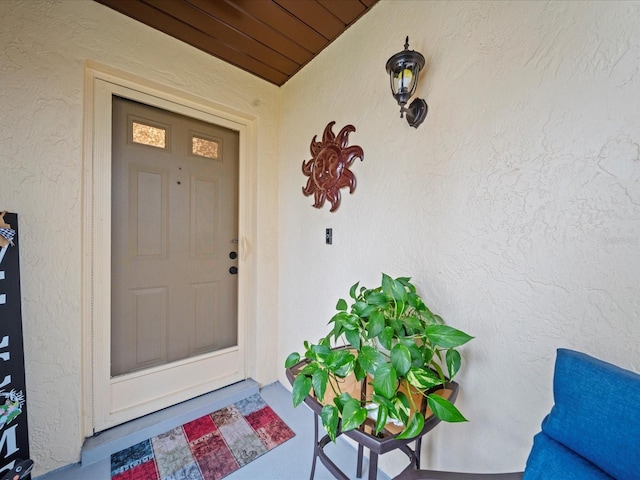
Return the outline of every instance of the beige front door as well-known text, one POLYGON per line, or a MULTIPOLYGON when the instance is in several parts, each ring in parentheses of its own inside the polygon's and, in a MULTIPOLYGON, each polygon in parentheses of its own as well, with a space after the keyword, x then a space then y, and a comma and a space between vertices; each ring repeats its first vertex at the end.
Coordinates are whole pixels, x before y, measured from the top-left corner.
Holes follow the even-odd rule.
POLYGON ((111 368, 110 391, 111 415, 104 428, 132 419, 236 381, 244 370, 238 346, 237 295, 238 203, 238 132, 113 95, 112 132, 111 299, 111 368))

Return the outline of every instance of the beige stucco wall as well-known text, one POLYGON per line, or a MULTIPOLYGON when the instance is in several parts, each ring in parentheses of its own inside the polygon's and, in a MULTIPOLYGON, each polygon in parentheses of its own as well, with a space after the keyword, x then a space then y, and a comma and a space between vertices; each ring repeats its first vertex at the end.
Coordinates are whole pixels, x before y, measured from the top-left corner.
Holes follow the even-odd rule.
MULTIPOLYGON (((522 469, 534 435, 551 404, 551 379, 556 347, 572 347, 640 372, 640 35, 638 2, 477 2, 383 1, 282 88, 279 167, 280 269, 279 361, 302 346, 303 339, 315 340, 324 335, 336 301, 357 281, 374 287, 383 273, 412 276, 430 305, 450 323, 477 337, 465 350, 458 405, 471 421, 467 424, 439 425, 424 448, 423 462, 430 466, 482 471, 522 469), (351 167, 359 183, 353 196, 345 191, 337 213, 312 208, 313 200, 300 192, 307 179, 300 171, 311 141, 331 121, 336 121, 335 134, 347 123, 357 127, 348 144, 363 147, 365 159, 351 167), (384 67, 387 58, 401 49, 407 34, 412 46, 428 59, 418 90, 431 106, 426 122, 415 131, 399 118, 399 109, 391 96, 384 67), (324 230, 332 226, 334 245, 324 245, 324 230)), ((390 475, 399 471, 402 457, 385 456, 381 464, 390 475)))
POLYGON ((85 61, 90 60, 193 95, 257 119, 256 162, 258 169, 253 173, 256 234, 251 251, 257 258, 259 288, 254 300, 261 316, 253 337, 261 340, 253 346, 260 361, 251 366, 250 376, 262 382, 272 382, 276 378, 274 345, 276 341, 274 322, 277 305, 277 239, 272 233, 277 221, 277 144, 280 89, 89 0, 41 1, 11 1, 0 1, 0 208, 20 214, 22 299, 31 451, 38 474, 78 461, 83 440, 82 329, 84 320, 81 315, 83 123, 85 61))

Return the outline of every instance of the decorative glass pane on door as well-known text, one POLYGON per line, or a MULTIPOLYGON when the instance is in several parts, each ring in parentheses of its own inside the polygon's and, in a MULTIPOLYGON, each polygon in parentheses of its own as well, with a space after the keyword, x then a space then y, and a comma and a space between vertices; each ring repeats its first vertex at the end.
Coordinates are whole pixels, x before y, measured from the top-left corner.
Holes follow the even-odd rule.
POLYGON ((192 148, 191 153, 194 155, 208 158, 216 160, 220 160, 221 143, 221 139, 215 138, 205 138, 197 134, 192 134, 192 142, 191 140, 192 148))
POLYGON ((166 148, 167 140, 167 128, 156 126, 143 123, 137 120, 131 120, 131 131, 132 133, 131 142, 159 148, 166 148))

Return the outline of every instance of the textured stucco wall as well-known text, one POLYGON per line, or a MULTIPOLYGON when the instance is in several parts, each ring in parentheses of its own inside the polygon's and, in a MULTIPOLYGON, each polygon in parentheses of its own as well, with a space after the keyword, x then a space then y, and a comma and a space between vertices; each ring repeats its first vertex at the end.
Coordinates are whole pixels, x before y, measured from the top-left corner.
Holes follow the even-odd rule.
MULTIPOLYGON (((522 469, 533 437, 551 404, 551 379, 556 347, 572 347, 640 372, 640 2, 441 2, 384 0, 282 88, 280 136, 280 358, 325 334, 335 303, 356 280, 373 287, 383 273, 412 276, 430 305, 450 323, 477 337, 465 350, 458 405, 471 421, 467 424, 438 426, 423 451, 426 466, 488 471, 522 469), (365 159, 352 167, 359 184, 353 196, 345 192, 337 213, 311 208, 312 199, 302 195, 301 161, 309 159, 309 141, 335 119, 334 133, 348 123, 356 127, 349 144, 364 147, 365 159), (422 52, 428 61, 417 91, 431 106, 426 122, 417 130, 407 126, 390 94, 384 65, 388 57, 400 50, 408 33, 412 48, 422 52), (333 246, 324 245, 324 228, 333 227, 333 246)), ((381 465, 394 475, 403 463, 401 456, 386 456, 381 465)))
POLYGON ((252 246, 252 253, 258 255, 259 291, 256 300, 261 319, 255 336, 260 339, 256 354, 261 360, 251 373, 259 381, 270 382, 276 379, 273 345, 277 340, 272 320, 276 315, 276 237, 270 233, 277 222, 276 194, 277 131, 279 91, 276 87, 89 0, 41 1, 0 1, 0 207, 20 214, 22 292, 31 449, 38 474, 78 461, 82 442, 82 353, 81 282, 83 125, 85 60, 92 60, 232 108, 258 119, 256 190, 257 239, 252 246))

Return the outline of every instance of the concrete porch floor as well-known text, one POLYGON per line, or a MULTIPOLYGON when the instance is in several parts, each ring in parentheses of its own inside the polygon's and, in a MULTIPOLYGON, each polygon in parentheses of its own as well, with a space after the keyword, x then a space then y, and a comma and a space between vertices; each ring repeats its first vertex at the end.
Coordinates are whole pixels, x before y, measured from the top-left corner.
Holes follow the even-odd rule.
MULTIPOLYGON (((247 396, 257 391, 257 383, 248 381, 252 383, 241 382, 214 393, 219 393, 208 404, 201 399, 195 399, 172 408, 169 414, 161 412, 144 418, 145 424, 129 425, 119 434, 108 431, 88 441, 83 450, 83 463, 74 464, 34 478, 34 480, 110 480, 110 451, 116 451, 168 430, 174 426, 166 428, 168 420, 186 415, 188 419, 179 421, 178 425, 239 400, 238 395, 247 396), (108 444, 119 436, 126 438, 124 444, 108 444), (104 435, 111 436, 107 442, 97 440, 104 435)), ((313 438, 313 413, 305 404, 293 409, 290 391, 277 382, 261 389, 260 394, 269 405, 288 425, 296 433, 295 437, 258 458, 225 478, 225 480, 301 480, 309 478, 312 460, 313 438)), ((337 465, 351 478, 356 478, 356 449, 345 440, 339 438, 336 443, 325 449, 337 465)), ((318 460, 314 480, 333 480, 334 478, 318 460)), ((378 470, 378 480, 389 480, 387 474, 378 470)), ((366 459, 362 478, 368 478, 368 465, 366 459)))

